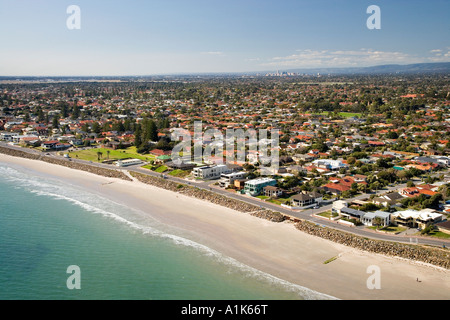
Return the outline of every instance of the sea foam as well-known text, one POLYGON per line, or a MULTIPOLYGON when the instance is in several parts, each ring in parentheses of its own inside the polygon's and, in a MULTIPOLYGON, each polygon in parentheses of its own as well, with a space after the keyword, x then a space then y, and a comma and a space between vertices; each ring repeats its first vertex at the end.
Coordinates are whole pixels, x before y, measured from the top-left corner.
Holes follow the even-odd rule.
POLYGON ((20 188, 37 195, 54 199, 66 201, 81 208, 86 211, 94 214, 98 214, 104 217, 123 224, 146 235, 168 240, 175 245, 194 249, 200 254, 229 267, 228 273, 238 273, 240 276, 252 278, 268 284, 273 287, 281 288, 286 291, 297 294, 301 299, 310 300, 315 300, 336 299, 336 298, 287 281, 244 264, 211 248, 186 238, 160 230, 150 225, 153 221, 149 220, 149 215, 134 209, 131 209, 120 204, 92 193, 86 191, 78 187, 56 179, 45 178, 7 166, 0 164, 0 176, 3 179, 12 183, 14 188, 20 188))

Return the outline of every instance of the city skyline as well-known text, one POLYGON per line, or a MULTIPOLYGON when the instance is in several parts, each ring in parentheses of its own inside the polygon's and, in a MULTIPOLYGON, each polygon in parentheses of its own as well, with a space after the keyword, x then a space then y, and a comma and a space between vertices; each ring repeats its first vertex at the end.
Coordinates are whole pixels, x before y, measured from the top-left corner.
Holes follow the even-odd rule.
POLYGON ((91 3, 87 1, 20 1, 0 0, 0 26, 3 31, 3 47, 0 53, 0 76, 115 76, 195 73, 231 73, 313 68, 366 67, 385 64, 405 64, 450 61, 449 22, 446 15, 450 8, 449 1, 397 1, 393 3, 386 1, 347 1, 343 3, 328 0, 320 1, 212 1, 136 1, 133 5, 117 1, 91 3), (370 30, 365 23, 370 16, 366 11, 370 5, 378 5, 381 11, 381 29, 370 30), (66 12, 70 4, 80 7, 80 29, 68 29, 67 21, 71 15, 66 12))

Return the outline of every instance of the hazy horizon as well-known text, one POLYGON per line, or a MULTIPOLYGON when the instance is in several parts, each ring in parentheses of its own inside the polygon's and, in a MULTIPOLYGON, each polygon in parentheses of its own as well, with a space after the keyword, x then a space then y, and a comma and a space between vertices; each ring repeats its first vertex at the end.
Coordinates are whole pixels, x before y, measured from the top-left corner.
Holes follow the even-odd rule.
POLYGON ((85 0, 67 1, 0 0, 0 28, 4 30, 0 55, 0 76, 106 76, 142 76, 196 74, 249 73, 296 69, 366 67, 390 64, 407 64, 441 62, 450 62, 450 21, 447 16, 450 11, 450 2, 443 0, 424 1, 350 0, 343 3, 330 0, 286 0, 282 1, 256 0, 237 1, 195 0, 149 1, 137 0, 130 4, 122 1, 94 2, 85 0), (365 11, 373 4, 380 8, 381 29, 369 29, 366 23, 371 14, 365 11), (72 4, 80 8, 79 29, 69 29, 68 24, 73 12, 66 13, 72 4))

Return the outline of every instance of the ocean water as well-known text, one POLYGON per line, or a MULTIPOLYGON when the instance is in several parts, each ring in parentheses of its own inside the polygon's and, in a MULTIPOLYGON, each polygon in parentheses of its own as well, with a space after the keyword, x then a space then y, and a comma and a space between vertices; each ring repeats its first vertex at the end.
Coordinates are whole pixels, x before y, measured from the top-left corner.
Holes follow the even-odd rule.
POLYGON ((0 163, 0 299, 36 299, 40 300, 67 299, 119 299, 178 300, 182 299, 197 300, 265 300, 326 299, 330 297, 297 285, 292 284, 244 265, 207 247, 168 232, 146 215, 59 180, 44 177, 23 168, 0 163), (68 289, 68 278, 70 283, 80 284, 80 289, 68 289), (80 273, 72 273, 68 266, 78 266, 80 273), (78 277, 74 283, 73 276, 78 277))

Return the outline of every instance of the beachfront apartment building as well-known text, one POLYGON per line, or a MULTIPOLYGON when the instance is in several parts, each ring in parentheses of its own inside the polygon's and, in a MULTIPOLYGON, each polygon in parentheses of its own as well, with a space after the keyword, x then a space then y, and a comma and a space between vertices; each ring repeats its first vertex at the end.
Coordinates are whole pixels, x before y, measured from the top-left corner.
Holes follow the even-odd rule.
POLYGON ((226 188, 230 186, 230 185, 234 185, 234 181, 238 179, 242 179, 245 178, 246 174, 246 172, 244 171, 238 171, 240 172, 222 173, 219 182, 219 186, 223 188, 226 188))
POLYGON ((259 178, 246 181, 244 187, 244 193, 253 196, 257 196, 261 194, 266 186, 275 186, 278 182, 274 179, 263 177, 264 178, 259 178))
POLYGON ((18 133, 10 132, 1 132, 0 135, 0 140, 10 142, 14 140, 12 139, 16 136, 20 136, 19 135, 18 133))
POLYGON ((195 178, 207 180, 215 179, 219 179, 223 173, 224 174, 230 173, 233 171, 225 165, 221 164, 222 165, 208 166, 204 166, 195 168, 192 170, 192 174, 195 178))

